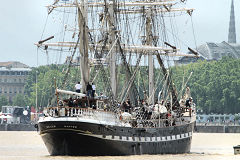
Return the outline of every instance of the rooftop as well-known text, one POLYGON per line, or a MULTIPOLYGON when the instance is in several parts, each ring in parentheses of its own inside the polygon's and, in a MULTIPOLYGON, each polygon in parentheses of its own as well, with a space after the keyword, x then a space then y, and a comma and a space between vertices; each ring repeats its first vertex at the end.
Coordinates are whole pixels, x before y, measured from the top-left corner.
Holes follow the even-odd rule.
POLYGON ((198 47, 197 46, 197 50, 201 57, 202 57, 207 60, 219 60, 223 58, 221 57, 227 56, 235 58, 240 58, 240 44, 238 44, 228 43, 224 41, 220 43, 218 43, 206 42, 206 43, 198 47))
POLYGON ((220 60, 224 57, 240 58, 240 44, 230 43, 224 41, 220 43, 208 42, 207 42, 197 47, 197 49, 196 49, 199 54, 200 58, 190 57, 192 58, 187 57, 183 57, 176 61, 175 60, 176 64, 186 64, 191 62, 195 62, 200 59, 203 60, 211 61, 212 60, 220 60))
POLYGON ((30 67, 20 62, 16 61, 11 61, 7 62, 0 62, 0 67, 13 68, 30 68, 30 67))
POLYGON ((29 68, 12 68, 0 67, 0 71, 31 71, 31 69, 29 68))

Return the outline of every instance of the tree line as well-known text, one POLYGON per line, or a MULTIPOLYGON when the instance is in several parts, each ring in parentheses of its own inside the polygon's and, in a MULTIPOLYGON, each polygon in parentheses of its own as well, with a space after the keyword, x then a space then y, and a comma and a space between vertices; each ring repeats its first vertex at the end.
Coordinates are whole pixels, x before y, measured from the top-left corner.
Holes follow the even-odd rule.
MULTIPOLYGON (((219 61, 200 61, 186 65, 176 66, 169 68, 174 84, 178 91, 178 94, 181 95, 181 91, 184 84, 191 88, 191 95, 198 109, 202 110, 205 113, 240 113, 240 59, 235 59, 226 57, 219 61), (187 81, 192 71, 192 75, 187 83, 187 81)), ((79 67, 73 67, 69 72, 66 65, 49 65, 47 66, 41 66, 37 68, 33 68, 27 80, 25 87, 25 95, 18 95, 14 97, 11 105, 27 106, 46 106, 56 101, 55 92, 56 87, 63 89, 75 91, 74 86, 76 82, 80 81, 80 76, 79 67)), ((143 97, 143 93, 148 90, 148 67, 141 66, 139 71, 136 76, 135 83, 141 97, 143 97)), ((100 75, 98 75, 95 80, 97 88, 97 93, 104 92, 107 84, 105 79, 100 75)), ((118 79, 119 85, 118 84, 119 96, 126 80, 126 79, 123 67, 119 67, 118 72, 118 79)), ((155 83, 159 82, 158 78, 162 80, 163 76, 160 68, 154 70, 156 74, 155 83)), ((4 96, 0 96, 0 106, 9 104, 4 96)), ((156 88, 156 97, 163 84, 155 84, 156 88)), ((96 73, 91 75, 91 80, 95 78, 96 73)), ((109 75, 107 68, 105 73, 109 75)))
POLYGON ((219 113, 217 114, 226 113, 240 113, 240 59, 234 59, 229 57, 225 57, 219 61, 198 61, 197 63, 193 63, 185 65, 178 67, 174 67, 172 70, 174 76, 173 78, 178 89, 182 87, 183 77, 187 80, 187 76, 192 72, 193 72, 188 84, 191 90, 191 94, 199 110, 200 108, 203 112, 208 114, 211 113, 219 113))

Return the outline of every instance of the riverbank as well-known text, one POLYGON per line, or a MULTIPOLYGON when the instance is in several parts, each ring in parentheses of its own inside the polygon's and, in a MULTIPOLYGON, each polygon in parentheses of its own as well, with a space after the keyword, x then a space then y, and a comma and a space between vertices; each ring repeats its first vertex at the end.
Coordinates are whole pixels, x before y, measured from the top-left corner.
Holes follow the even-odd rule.
POLYGON ((205 125, 207 126, 203 125, 197 125, 195 128, 195 132, 202 133, 240 133, 240 126, 226 125, 205 125))

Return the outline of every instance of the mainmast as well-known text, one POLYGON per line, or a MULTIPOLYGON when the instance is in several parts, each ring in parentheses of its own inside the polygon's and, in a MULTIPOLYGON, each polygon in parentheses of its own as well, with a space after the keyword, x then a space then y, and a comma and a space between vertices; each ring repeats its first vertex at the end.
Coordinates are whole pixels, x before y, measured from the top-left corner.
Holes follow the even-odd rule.
POLYGON ((109 60, 110 68, 110 78, 112 91, 115 98, 116 98, 117 94, 117 78, 116 61, 117 49, 113 46, 117 43, 115 43, 116 37, 116 21, 115 16, 116 16, 114 11, 115 5, 115 0, 112 0, 113 4, 111 5, 109 5, 108 14, 109 12, 109 21, 110 39, 110 45, 112 49, 113 47, 116 49, 113 51, 111 51, 110 56, 110 62, 109 60))
MULTIPOLYGON (((154 104, 154 100, 155 96, 154 91, 154 62, 152 53, 150 52, 148 56, 148 60, 149 74, 149 94, 148 103, 150 104, 154 104)), ((150 7, 147 11, 146 16, 146 44, 150 46, 152 46, 153 39, 152 26, 151 12, 151 8, 150 7)))

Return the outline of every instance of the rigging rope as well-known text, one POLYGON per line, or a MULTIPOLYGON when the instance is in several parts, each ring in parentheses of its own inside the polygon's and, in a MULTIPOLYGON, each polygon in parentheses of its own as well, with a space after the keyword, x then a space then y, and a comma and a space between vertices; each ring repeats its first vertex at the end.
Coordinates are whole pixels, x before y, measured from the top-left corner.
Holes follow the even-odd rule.
POLYGON ((198 51, 196 39, 194 27, 192 17, 191 15, 191 18, 192 30, 194 38, 195 46, 198 53, 198 51))

